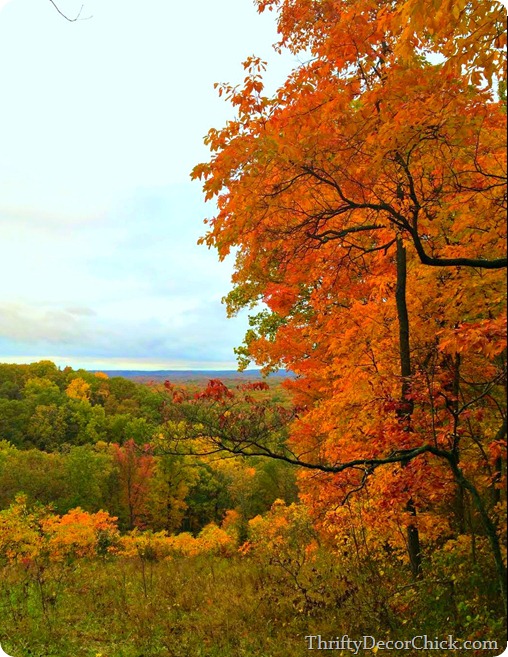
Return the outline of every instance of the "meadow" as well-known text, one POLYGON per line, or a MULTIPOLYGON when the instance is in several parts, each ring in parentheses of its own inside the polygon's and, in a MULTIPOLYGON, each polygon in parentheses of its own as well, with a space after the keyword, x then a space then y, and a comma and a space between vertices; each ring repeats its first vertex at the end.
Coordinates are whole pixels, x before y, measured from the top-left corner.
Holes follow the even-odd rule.
MULTIPOLYGON (((454 495, 418 513, 422 571, 414 575, 402 515, 380 517, 375 487, 362 489, 335 508, 334 522, 326 524, 317 508, 305 502, 305 485, 294 466, 284 460, 234 454, 239 438, 257 432, 270 448, 286 449, 284 427, 294 413, 287 390, 276 383, 200 381, 148 385, 98 373, 58 369, 50 362, 0 366, 0 386, 4 437, 0 450, 0 644, 12 657, 174 657, 289 657, 308 654, 310 636, 333 642, 341 638, 409 642, 415 636, 462 641, 494 641, 503 646, 505 617, 489 541, 476 511, 470 504, 457 508, 454 495), (210 439, 220 435, 226 449, 200 455, 208 431, 210 439), (437 529, 438 523, 447 521, 445 532, 437 529), (457 519, 466 522, 461 531, 457 519)), ((334 654, 376 654, 375 645, 363 651, 350 644, 334 654)), ((473 655, 499 654, 483 648, 472 650, 473 655)), ((409 654, 390 643, 392 655, 409 654)), ((433 655, 435 650, 418 649, 418 654, 433 655)))
MULTIPOLYGON (((464 598, 483 577, 480 570, 454 586, 448 581, 429 578, 413 588, 405 586, 394 569, 383 573, 366 568, 363 575, 351 572, 349 563, 340 565, 324 554, 300 568, 295 581, 290 560, 270 564, 251 557, 202 554, 142 563, 140 559, 99 559, 53 568, 46 573, 43 588, 18 567, 3 568, 0 590, 0 601, 2 612, 1 643, 8 654, 17 657, 138 657, 149 656, 188 657, 288 657, 308 654, 306 635, 317 635, 332 639, 345 635, 357 640, 364 636, 386 639, 406 640, 419 635, 446 639, 450 634, 456 639, 487 636, 503 647, 504 633, 500 623, 487 615, 488 604, 471 608, 464 598)), ((501 655, 501 650, 472 650, 473 655, 501 655)), ((391 650, 388 654, 407 655, 407 650, 391 650)), ((437 652, 421 650, 417 654, 429 656, 437 652)), ((353 654, 350 650, 332 652, 340 655, 353 654)), ((445 654, 461 654, 460 650, 445 654)))

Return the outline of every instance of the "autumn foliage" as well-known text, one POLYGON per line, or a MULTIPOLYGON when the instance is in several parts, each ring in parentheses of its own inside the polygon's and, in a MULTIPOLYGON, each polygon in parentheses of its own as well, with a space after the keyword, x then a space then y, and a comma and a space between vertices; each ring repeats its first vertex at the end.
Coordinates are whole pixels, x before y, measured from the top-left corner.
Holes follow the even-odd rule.
MULTIPOLYGON (((236 119, 207 134, 212 159, 194 168, 193 176, 202 180, 206 199, 216 201, 217 209, 201 242, 216 248, 221 259, 236 251, 233 289, 226 298, 230 314, 262 302, 266 308, 253 317, 244 345, 238 350, 243 366, 252 360, 269 371, 283 366, 297 375, 288 385, 299 409, 289 428, 289 453, 268 447, 265 455, 301 464, 300 491, 317 524, 335 545, 352 544, 360 533, 367 541, 368 550, 381 555, 387 549, 399 554, 417 577, 422 575, 422 557, 454 536, 470 536, 479 530, 489 540, 504 600, 506 552, 503 543, 506 419, 506 127, 504 11, 498 2, 439 3, 434 10, 416 0, 402 2, 269 0, 257 2, 260 10, 276 11, 281 46, 306 57, 272 96, 264 95, 263 62, 253 56, 245 62, 246 77, 242 86, 221 85, 218 92, 236 109, 236 119)), ((240 452, 252 453, 252 444, 235 443, 240 452)))
POLYGON ((91 558, 106 552, 109 546, 114 543, 118 535, 116 523, 117 519, 102 511, 90 514, 77 508, 62 516, 54 515, 50 510, 43 507, 28 508, 25 497, 19 496, 14 504, 4 511, 0 512, 0 553, 8 562, 19 563, 28 568, 34 565, 41 568, 52 562, 68 562, 76 559, 91 558))
POLYGON ((320 0, 256 0, 259 11, 273 11, 283 47, 302 61, 276 92, 265 94, 263 61, 253 56, 246 61, 244 83, 216 85, 236 114, 222 129, 211 129, 205 140, 212 155, 192 171, 213 208, 202 243, 217 250, 220 260, 235 253, 232 288, 226 298, 228 313, 253 310, 244 344, 236 349, 242 368, 254 361, 266 375, 284 367, 289 373, 282 391, 259 381, 236 385, 215 378, 200 386, 165 383, 148 389, 115 377, 58 371, 48 362, 8 369, 2 387, 0 427, 14 444, 0 443, 0 567, 32 605, 31 586, 37 589, 45 621, 51 617, 51 586, 82 568, 97 569, 116 592, 122 631, 135 622, 145 650, 205 654, 211 636, 219 646, 235 612, 234 654, 286 656, 285 642, 273 639, 269 650, 249 638, 244 621, 259 611, 263 636, 291 626, 291 642, 330 623, 330 633, 396 635, 441 632, 478 638, 501 635, 506 605, 506 132, 505 13, 500 3, 481 0, 320 0), (199 607, 204 631, 197 645, 193 615, 199 607), (30 495, 15 498, 14 472, 30 495), (188 642, 175 640, 177 623, 186 628, 188 642), (52 494, 59 510, 36 503, 52 494), (206 626, 218 607, 229 611, 206 626))

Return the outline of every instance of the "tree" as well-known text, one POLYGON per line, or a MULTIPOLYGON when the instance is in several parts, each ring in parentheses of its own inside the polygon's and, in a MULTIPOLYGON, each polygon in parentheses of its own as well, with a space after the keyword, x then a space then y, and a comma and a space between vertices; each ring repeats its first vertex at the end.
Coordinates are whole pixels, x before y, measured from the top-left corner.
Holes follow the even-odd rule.
POLYGON ((67 387, 65 392, 69 398, 78 400, 83 401, 90 401, 90 385, 80 377, 77 377, 72 379, 72 380, 67 387))
POLYGON ((23 395, 26 401, 34 407, 38 405, 52 405, 50 404, 61 406, 65 399, 57 384, 53 381, 46 377, 42 378, 36 377, 38 378, 29 378, 25 384, 23 390, 23 395))
POLYGON ((66 415, 63 407, 60 407, 55 404, 38 404, 34 410, 27 427, 27 435, 30 439, 33 445, 39 449, 49 451, 61 445, 65 440, 67 429, 66 415))
POLYGON ((66 454, 63 460, 65 471, 65 481, 68 486, 68 493, 62 503, 57 506, 57 510, 66 512, 71 509, 79 507, 88 512, 93 512, 103 509, 107 509, 109 501, 108 490, 113 468, 113 460, 110 454, 102 453, 88 445, 72 446, 66 454))
POLYGON ((16 495, 24 494, 31 503, 36 502, 42 504, 55 504, 59 509, 62 499, 69 495, 69 483, 66 476, 65 459, 59 454, 50 454, 34 449, 18 450, 4 442, 0 447, 0 508, 4 508, 14 502, 16 495))
POLYGON ((186 500, 190 489, 197 479, 198 475, 195 467, 191 468, 179 459, 172 456, 165 455, 155 459, 155 470, 148 489, 147 494, 149 524, 150 528, 161 529, 171 533, 180 529, 185 512, 188 506, 186 500))
POLYGON ((21 400, 14 399, 10 400, 6 399, 0 399, 0 435, 3 440, 7 440, 13 444, 19 446, 27 444, 26 428, 28 423, 31 411, 30 406, 21 400))
POLYGON ((149 447, 145 445, 142 449, 138 448, 133 440, 129 439, 123 446, 113 444, 112 449, 113 459, 118 472, 119 492, 119 502, 121 518, 127 528, 144 527, 148 513, 147 507, 149 483, 154 474, 155 463, 149 447))
MULTIPOLYGON (((271 99, 263 95, 263 62, 250 57, 243 86, 222 85, 218 90, 235 108, 238 116, 221 130, 211 129, 206 139, 213 157, 195 168, 192 176, 202 179, 207 201, 217 197, 218 209, 202 242, 217 249, 221 260, 236 249, 234 288, 227 297, 229 314, 262 301, 269 307, 251 318, 251 328, 239 353, 244 363, 251 358, 268 370, 283 366, 298 374, 290 386, 300 409, 291 424, 289 444, 272 444, 282 427, 278 421, 255 423, 245 436, 239 413, 221 427, 222 409, 212 431, 203 432, 216 448, 243 455, 264 455, 304 467, 300 489, 317 516, 338 524, 337 505, 350 501, 352 492, 369 494, 370 520, 378 532, 380 512, 406 528, 413 574, 419 572, 419 512, 437 515, 454 506, 457 526, 465 531, 459 502, 470 498, 492 548, 500 585, 506 602, 505 569, 498 536, 499 487, 505 471, 501 444, 506 438, 505 276, 506 260, 506 108, 504 100, 504 12, 494 2, 446 3, 432 16, 415 0, 388 2, 326 0, 317 4, 297 0, 259 0, 259 10, 277 9, 281 45, 309 56, 271 99), (499 80, 499 98, 493 90, 499 80)), ((228 406, 228 393, 222 390, 221 404, 228 406)), ((393 526, 381 538, 389 541, 393 526)))

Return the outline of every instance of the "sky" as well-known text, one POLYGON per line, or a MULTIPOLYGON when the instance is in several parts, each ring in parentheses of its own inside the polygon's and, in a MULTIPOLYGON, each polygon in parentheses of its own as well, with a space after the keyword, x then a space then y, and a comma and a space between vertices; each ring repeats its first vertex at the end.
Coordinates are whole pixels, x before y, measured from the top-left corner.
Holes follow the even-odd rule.
MULTIPOLYGON (((234 347, 241 344, 248 322, 246 314, 229 320, 220 299, 229 291, 232 262, 218 263, 217 253, 195 243, 205 230, 203 219, 214 214, 214 206, 204 203, 200 185, 189 180, 192 167, 210 156, 202 140, 210 127, 221 127, 234 114, 213 88, 214 82, 240 83, 245 75, 240 63, 253 53, 268 61, 268 89, 276 89, 295 63, 290 55, 277 56, 271 46, 277 39, 274 14, 258 15, 252 0, 83 0, 82 20, 71 23, 61 18, 48 0, 0 0, 0 362, 26 363, 48 358, 58 365, 90 369, 235 369, 234 347)), ((57 6, 71 18, 79 12, 82 2, 60 0, 57 6)))

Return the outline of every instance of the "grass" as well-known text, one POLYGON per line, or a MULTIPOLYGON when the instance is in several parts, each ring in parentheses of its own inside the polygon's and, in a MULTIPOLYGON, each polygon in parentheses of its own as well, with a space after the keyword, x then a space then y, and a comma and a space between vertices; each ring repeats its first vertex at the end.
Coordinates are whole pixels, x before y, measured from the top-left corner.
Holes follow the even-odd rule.
MULTIPOLYGON (((305 606, 305 594, 287 578, 281 569, 243 557, 225 558, 208 555, 201 555, 191 558, 177 558, 167 561, 145 563, 143 568, 138 560, 100 560, 76 562, 72 567, 47 570, 42 588, 18 566, 5 567, 0 586, 0 642, 7 653, 15 657, 294 657, 310 654, 304 637, 309 634, 332 638, 346 634, 357 638, 366 633, 384 640, 391 634, 396 639, 426 632, 430 635, 436 628, 415 625, 419 619, 397 617, 391 609, 391 619, 386 624, 367 580, 349 597, 334 597, 332 578, 314 592, 314 604, 305 606)), ((408 652, 384 651, 384 654, 408 656, 408 652)), ((334 655, 352 655, 350 651, 333 650, 334 655)), ((436 622, 441 624, 447 611, 443 608, 436 622)), ((418 655, 437 655, 421 650, 418 655)), ((441 636, 451 633, 443 626, 441 636)), ((496 654, 486 651, 468 654, 496 654)), ((423 608, 421 623, 425 622, 423 608)))

